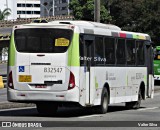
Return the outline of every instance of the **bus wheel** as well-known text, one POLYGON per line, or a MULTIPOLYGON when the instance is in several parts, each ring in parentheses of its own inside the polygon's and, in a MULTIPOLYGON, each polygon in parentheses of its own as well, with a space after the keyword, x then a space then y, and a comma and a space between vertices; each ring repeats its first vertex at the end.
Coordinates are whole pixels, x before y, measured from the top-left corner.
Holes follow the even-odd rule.
POLYGON ((96 110, 99 114, 103 114, 107 113, 108 107, 108 101, 109 97, 108 99, 108 93, 106 88, 104 87, 102 92, 101 101, 101 105, 97 106, 96 105, 96 110))
POLYGON ((142 94, 140 89, 139 91, 138 96, 138 101, 130 102, 126 102, 125 106, 129 109, 136 109, 140 108, 142 98, 142 94))
POLYGON ((51 103, 45 102, 41 103, 37 103, 36 105, 38 113, 43 116, 52 116, 56 114, 58 107, 58 105, 54 103, 50 102, 51 103))

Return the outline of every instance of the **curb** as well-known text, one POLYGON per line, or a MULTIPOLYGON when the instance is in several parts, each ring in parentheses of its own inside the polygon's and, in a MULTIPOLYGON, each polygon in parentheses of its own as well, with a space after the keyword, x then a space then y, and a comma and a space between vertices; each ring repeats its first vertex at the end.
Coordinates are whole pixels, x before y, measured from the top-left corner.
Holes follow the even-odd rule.
POLYGON ((35 107, 35 104, 30 103, 26 104, 28 103, 20 103, 6 102, 0 102, 0 109, 4 109, 17 108, 30 107, 35 107))

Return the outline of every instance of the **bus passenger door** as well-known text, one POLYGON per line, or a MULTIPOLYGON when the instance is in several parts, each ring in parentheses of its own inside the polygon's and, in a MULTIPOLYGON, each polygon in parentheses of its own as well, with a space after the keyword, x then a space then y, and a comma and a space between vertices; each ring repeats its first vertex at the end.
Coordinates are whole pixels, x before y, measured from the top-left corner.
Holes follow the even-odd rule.
POLYGON ((152 45, 151 47, 150 43, 146 42, 146 55, 145 60, 146 58, 147 72, 147 76, 148 74, 147 79, 147 96, 153 98, 154 92, 154 85, 153 70, 153 54, 152 45))
MULTIPOLYGON (((84 63, 86 65, 84 65, 86 80, 86 95, 85 104, 87 105, 91 104, 91 98, 90 100, 91 96, 91 73, 94 73, 92 72, 91 71, 91 66, 93 66, 94 62, 94 36, 89 36, 88 34, 85 38, 84 36, 84 44, 85 42, 84 51, 84 60, 85 58, 84 63)), ((93 69, 92 70, 93 72, 93 69)))

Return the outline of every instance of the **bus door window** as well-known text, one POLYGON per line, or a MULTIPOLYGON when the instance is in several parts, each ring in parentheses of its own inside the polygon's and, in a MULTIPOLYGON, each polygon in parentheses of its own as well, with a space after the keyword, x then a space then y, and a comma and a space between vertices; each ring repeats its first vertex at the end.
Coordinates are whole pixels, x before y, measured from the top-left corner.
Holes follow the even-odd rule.
POLYGON ((94 64, 94 41, 95 37, 92 35, 88 35, 86 34, 82 35, 84 34, 80 35, 80 61, 81 65, 84 65, 85 67, 85 72, 88 71, 90 71, 90 66, 93 66, 94 64))
POLYGON ((79 40, 80 44, 80 58, 79 56, 80 60, 80 66, 84 66, 84 59, 83 61, 84 55, 84 46, 85 48, 84 44, 83 35, 80 35, 80 42, 79 40))
POLYGON ((93 41, 94 40, 85 40, 85 54, 84 59, 86 67, 87 67, 87 71, 90 71, 90 67, 93 65, 94 59, 93 55, 94 55, 93 41))

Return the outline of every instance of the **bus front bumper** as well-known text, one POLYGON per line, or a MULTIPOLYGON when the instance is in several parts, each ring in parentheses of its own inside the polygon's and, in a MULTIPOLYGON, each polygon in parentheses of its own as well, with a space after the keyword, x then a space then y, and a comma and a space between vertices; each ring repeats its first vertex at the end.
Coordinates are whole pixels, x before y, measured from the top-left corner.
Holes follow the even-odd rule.
POLYGON ((154 80, 160 80, 160 75, 154 75, 154 80))

